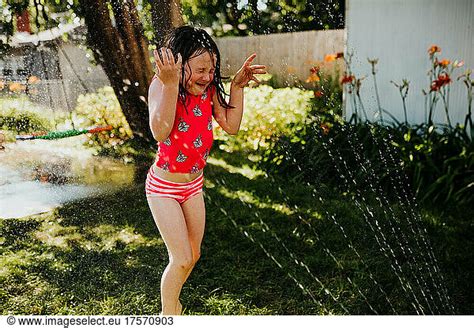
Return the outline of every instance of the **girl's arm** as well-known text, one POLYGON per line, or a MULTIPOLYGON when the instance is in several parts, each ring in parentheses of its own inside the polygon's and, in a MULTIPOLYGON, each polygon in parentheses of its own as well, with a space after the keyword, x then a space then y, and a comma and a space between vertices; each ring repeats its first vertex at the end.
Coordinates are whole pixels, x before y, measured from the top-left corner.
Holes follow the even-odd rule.
POLYGON ((214 117, 217 122, 222 128, 225 131, 229 134, 234 135, 238 133, 240 126, 243 114, 244 93, 244 89, 235 85, 234 83, 231 83, 230 92, 230 97, 229 104, 235 108, 226 109, 220 105, 217 97, 217 93, 214 93, 213 98, 213 103, 214 117))
POLYGON ((231 83, 229 104, 235 108, 226 109, 222 107, 218 101, 216 92, 213 96, 213 101, 214 117, 219 125, 223 128, 223 130, 232 135, 238 134, 243 114, 244 100, 244 87, 248 86, 248 83, 252 80, 258 83, 260 82, 255 78, 254 74, 266 74, 265 65, 250 65, 257 54, 252 54, 244 63, 234 77, 231 83))
POLYGON ((174 86, 165 85, 156 77, 152 82, 149 88, 148 98, 149 118, 149 123, 154 139, 160 142, 165 140, 169 135, 172 129, 174 123, 176 110, 176 106, 178 95, 178 85, 174 86))
POLYGON ((149 88, 148 98, 149 116, 149 122, 150 128, 154 137, 157 141, 164 141, 169 135, 174 124, 179 87, 179 77, 181 70, 181 57, 179 54, 176 63, 170 49, 165 48, 161 48, 162 60, 155 49, 154 56, 158 71, 157 76, 152 82, 149 88))

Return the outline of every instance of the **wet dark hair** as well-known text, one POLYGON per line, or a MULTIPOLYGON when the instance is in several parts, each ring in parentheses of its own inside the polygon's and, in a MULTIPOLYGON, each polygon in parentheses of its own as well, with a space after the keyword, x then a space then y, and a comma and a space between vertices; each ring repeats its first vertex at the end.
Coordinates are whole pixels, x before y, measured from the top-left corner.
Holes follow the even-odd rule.
POLYGON ((234 108, 225 100, 224 96, 227 95, 224 90, 222 79, 228 79, 228 77, 222 77, 220 71, 220 53, 215 42, 205 30, 199 28, 188 26, 181 26, 171 31, 167 36, 165 40, 165 46, 171 50, 176 60, 178 53, 181 54, 182 60, 182 82, 179 86, 179 99, 185 106, 187 101, 185 85, 189 82, 190 77, 185 81, 185 64, 189 65, 189 59, 196 57, 207 51, 211 56, 215 55, 217 60, 213 80, 211 83, 216 89, 217 98, 221 106, 227 109, 234 108))

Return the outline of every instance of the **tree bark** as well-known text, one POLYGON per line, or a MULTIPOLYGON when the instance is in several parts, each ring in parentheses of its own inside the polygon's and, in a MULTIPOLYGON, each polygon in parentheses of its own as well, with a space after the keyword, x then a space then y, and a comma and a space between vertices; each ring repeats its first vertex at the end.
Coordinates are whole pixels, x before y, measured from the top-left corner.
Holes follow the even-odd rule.
POLYGON ((147 142, 154 142, 148 123, 149 118, 147 100, 148 85, 153 75, 153 71, 149 56, 148 48, 140 21, 133 0, 80 0, 81 11, 87 26, 87 41, 94 54, 94 58, 103 68, 112 86, 120 104, 123 112, 135 136, 147 142), (108 10, 110 4, 112 9, 108 10))

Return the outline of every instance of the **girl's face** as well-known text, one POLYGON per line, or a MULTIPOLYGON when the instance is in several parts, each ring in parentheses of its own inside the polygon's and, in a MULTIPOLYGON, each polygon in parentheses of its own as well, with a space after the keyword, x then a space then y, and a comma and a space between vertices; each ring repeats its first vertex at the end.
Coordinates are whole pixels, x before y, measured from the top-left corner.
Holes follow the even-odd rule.
POLYGON ((211 55, 207 50, 201 54, 188 60, 185 64, 185 81, 189 80, 185 88, 188 92, 194 95, 202 95, 206 89, 211 83, 213 81, 214 77, 215 68, 217 60, 215 55, 211 55))

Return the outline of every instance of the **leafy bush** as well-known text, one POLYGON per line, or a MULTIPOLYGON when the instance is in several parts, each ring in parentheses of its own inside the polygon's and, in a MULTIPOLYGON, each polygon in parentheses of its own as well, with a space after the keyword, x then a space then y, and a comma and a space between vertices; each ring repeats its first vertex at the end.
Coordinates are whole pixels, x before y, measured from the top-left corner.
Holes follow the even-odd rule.
MULTIPOLYGON (((96 149, 98 155, 107 155, 115 157, 120 157, 128 161, 132 161, 134 156, 138 154, 138 150, 134 149, 132 140, 133 134, 121 109, 118 101, 111 86, 99 89, 97 93, 91 93, 79 96, 76 108, 71 118, 76 128, 87 128, 93 126, 104 126, 111 125, 113 130, 88 135, 88 140, 85 145, 96 149)), ((65 123, 68 123, 66 119, 65 123)))
POLYGON ((289 135, 293 134, 293 130, 297 130, 302 128, 301 124, 307 115, 308 107, 312 92, 294 88, 275 89, 268 85, 260 85, 260 87, 245 89, 245 109, 239 133, 235 136, 231 136, 227 134, 218 127, 215 129, 215 137, 220 148, 228 152, 239 151, 249 155, 258 155, 257 160, 269 150, 278 138, 282 135, 289 135))
POLYGON ((39 131, 50 130, 54 125, 53 113, 50 111, 34 104, 25 98, 5 98, 0 100, 0 129, 10 131, 13 138, 16 134, 37 132, 39 131))
POLYGON ((418 125, 410 127, 400 126, 393 129, 393 139, 392 143, 400 153, 403 167, 410 179, 411 184, 421 200, 425 202, 445 204, 451 202, 458 204, 474 204, 474 144, 469 138, 465 130, 460 126, 442 131, 432 130, 426 125, 418 125))
POLYGON ((303 129, 296 131, 296 135, 283 135, 275 144, 271 151, 259 165, 268 172, 286 176, 300 182, 317 181, 336 186, 344 192, 357 192, 372 188, 371 192, 382 191, 391 196, 398 196, 402 193, 417 196, 419 200, 429 205, 462 204, 472 204, 474 200, 474 145, 460 127, 442 132, 429 130, 426 125, 408 127, 404 125, 390 127, 368 122, 353 124, 338 121, 336 116, 332 123, 326 115, 324 124, 319 117, 307 121, 308 125, 303 129))

